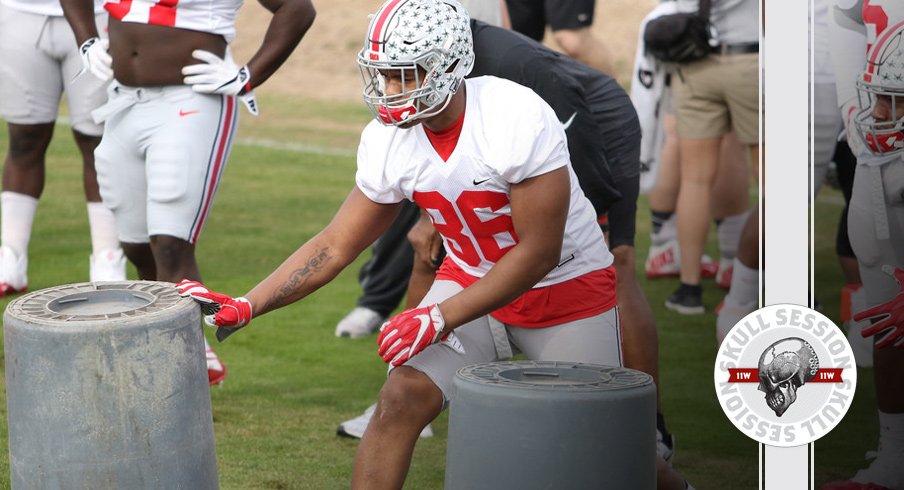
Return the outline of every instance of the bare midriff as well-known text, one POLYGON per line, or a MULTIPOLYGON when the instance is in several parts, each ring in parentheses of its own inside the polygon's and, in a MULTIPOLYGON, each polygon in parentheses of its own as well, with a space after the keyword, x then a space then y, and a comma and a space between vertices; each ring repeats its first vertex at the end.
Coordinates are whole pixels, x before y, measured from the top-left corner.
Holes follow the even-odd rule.
POLYGON ((126 86, 162 86, 183 84, 182 68, 187 65, 201 63, 192 56, 192 52, 197 49, 209 51, 221 57, 224 56, 227 44, 221 35, 164 26, 128 22, 124 22, 111 18, 109 22, 110 53, 113 59, 114 78, 126 86))

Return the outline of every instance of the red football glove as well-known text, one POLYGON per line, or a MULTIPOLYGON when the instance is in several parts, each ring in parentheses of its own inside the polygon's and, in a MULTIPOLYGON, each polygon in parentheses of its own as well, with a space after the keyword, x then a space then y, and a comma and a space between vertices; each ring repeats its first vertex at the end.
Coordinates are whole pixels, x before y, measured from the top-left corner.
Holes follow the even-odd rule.
POLYGON ((205 322, 208 326, 217 327, 216 338, 221 342, 233 333, 247 324, 252 319, 252 310, 250 302, 243 297, 233 298, 227 295, 210 291, 200 282, 188 280, 184 280, 176 285, 181 297, 190 297, 200 305, 202 312, 205 316, 205 322))
POLYGON ((862 335, 866 337, 877 335, 886 331, 885 335, 875 344, 879 348, 883 348, 893 344, 898 347, 904 347, 904 270, 897 268, 893 269, 889 266, 884 266, 883 270, 893 276, 899 287, 899 293, 886 302, 858 313, 854 315, 854 320, 859 321, 869 318, 875 318, 885 315, 885 318, 862 330, 862 335))
POLYGON ((393 366, 400 366, 409 359, 440 339, 445 322, 437 304, 426 307, 411 309, 397 315, 382 325, 378 339, 379 353, 383 360, 393 366))

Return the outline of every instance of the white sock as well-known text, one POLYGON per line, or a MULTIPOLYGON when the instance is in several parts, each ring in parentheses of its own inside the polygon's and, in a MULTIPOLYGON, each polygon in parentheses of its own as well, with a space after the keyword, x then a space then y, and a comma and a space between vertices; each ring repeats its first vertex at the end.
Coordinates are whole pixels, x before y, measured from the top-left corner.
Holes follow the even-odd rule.
POLYGON ((749 212, 745 211, 741 213, 723 218, 719 223, 717 227, 717 232, 720 254, 720 258, 724 260, 733 260, 736 256, 741 233, 746 222, 749 212))
POLYGON ((651 234, 651 241, 654 246, 660 246, 664 244, 677 239, 677 228, 676 224, 677 218, 677 213, 673 213, 666 221, 664 221, 658 233, 651 234))
POLYGON ((27 256, 34 218, 38 203, 38 199, 24 194, 7 191, 2 191, 0 195, 0 234, 2 245, 10 248, 20 257, 27 256))
POLYGON ((881 452, 890 452, 893 454, 904 454, 904 413, 887 413, 878 410, 879 420, 879 446, 881 452))
POLYGON ((730 289, 725 298, 725 304, 742 305, 757 304, 759 299, 759 271, 746 266, 739 259, 735 258, 733 262, 733 271, 730 289))
POLYGON ((119 245, 114 216, 112 212, 100 202, 87 202, 87 208, 92 246, 92 252, 95 254, 112 249, 118 249, 119 245))

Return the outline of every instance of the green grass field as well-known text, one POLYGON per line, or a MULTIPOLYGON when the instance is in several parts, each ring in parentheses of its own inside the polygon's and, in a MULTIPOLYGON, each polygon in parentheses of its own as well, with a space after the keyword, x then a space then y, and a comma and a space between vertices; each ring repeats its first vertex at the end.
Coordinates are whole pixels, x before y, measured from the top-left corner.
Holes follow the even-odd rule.
MULTIPOLYGON (((221 488, 228 489, 335 489, 348 487, 357 440, 336 437, 336 424, 358 414, 373 401, 385 375, 385 366, 376 354, 375 339, 338 339, 332 334, 337 321, 353 307, 359 291, 355 276, 364 256, 333 283, 299 303, 255 320, 250 327, 215 348, 230 371, 224 386, 211 390, 221 488)), ((362 106, 263 97, 261 101, 263 116, 255 121, 246 114, 212 214, 197 249, 205 283, 213 289, 237 295, 247 291, 328 221, 353 184, 357 136, 370 115, 362 106)), ((735 430, 718 406, 711 382, 716 351, 714 314, 688 318, 668 311, 661 305, 676 283, 666 280, 643 284, 658 319, 663 407, 670 430, 677 436, 676 467, 699 489, 757 489, 758 445, 735 430)), ((77 153, 65 126, 59 126, 48 157, 47 186, 37 216, 29 253, 31 290, 87 280, 90 248, 77 153)), ((861 371, 856 402, 840 428, 816 444, 816 483, 849 476, 863 463, 863 452, 875 448, 876 430, 871 371, 861 371)), ((829 315, 837 318, 840 277, 833 255, 835 225, 840 208, 838 192, 824 192, 817 210, 816 262, 817 292, 829 315)), ((442 489, 448 414, 443 414, 433 427, 437 437, 419 442, 406 489, 442 489)), ((648 212, 643 201, 638 221, 638 257, 645 256, 649 234, 648 212)), ((724 294, 707 281, 704 300, 710 312, 724 294)), ((0 487, 8 487, 9 461, 0 457, 0 487)), ((0 444, 6 448, 5 394, 0 419, 0 444)), ((0 153, 6 154, 6 127, 0 130, 0 153)))

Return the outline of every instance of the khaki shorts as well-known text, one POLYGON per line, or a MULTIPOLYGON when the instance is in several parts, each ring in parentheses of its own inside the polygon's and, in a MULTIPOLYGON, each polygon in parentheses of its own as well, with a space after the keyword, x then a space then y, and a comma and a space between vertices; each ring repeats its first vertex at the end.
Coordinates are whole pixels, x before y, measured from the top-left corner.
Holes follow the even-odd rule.
MULTIPOLYGON (((595 316, 544 328, 525 328, 501 323, 489 316, 481 317, 458 328, 454 332, 465 353, 461 353, 444 343, 432 344, 404 364, 426 374, 443 393, 446 403, 454 396, 453 380, 457 371, 467 365, 509 359, 513 354, 522 353, 531 360, 580 362, 622 367, 622 338, 617 309, 615 308, 595 316)), ((438 303, 462 290, 460 285, 452 281, 437 280, 420 304, 425 305, 438 303)))
POLYGON ((718 138, 734 129, 741 143, 750 145, 759 143, 759 81, 758 53, 729 55, 711 55, 705 59, 682 65, 677 73, 672 76, 672 85, 678 133, 681 138, 695 139, 718 138))
MULTIPOLYGON (((82 63, 73 33, 64 17, 46 16, 23 12, 0 4, 0 114, 8 123, 28 125, 54 122, 57 118, 62 93, 66 93, 72 127, 78 132, 92 136, 99 136, 102 132, 102 126, 94 123, 89 113, 106 100, 105 83, 89 73, 77 76, 82 69, 82 63)), ((98 32, 105 32, 107 14, 97 15, 98 32)))

